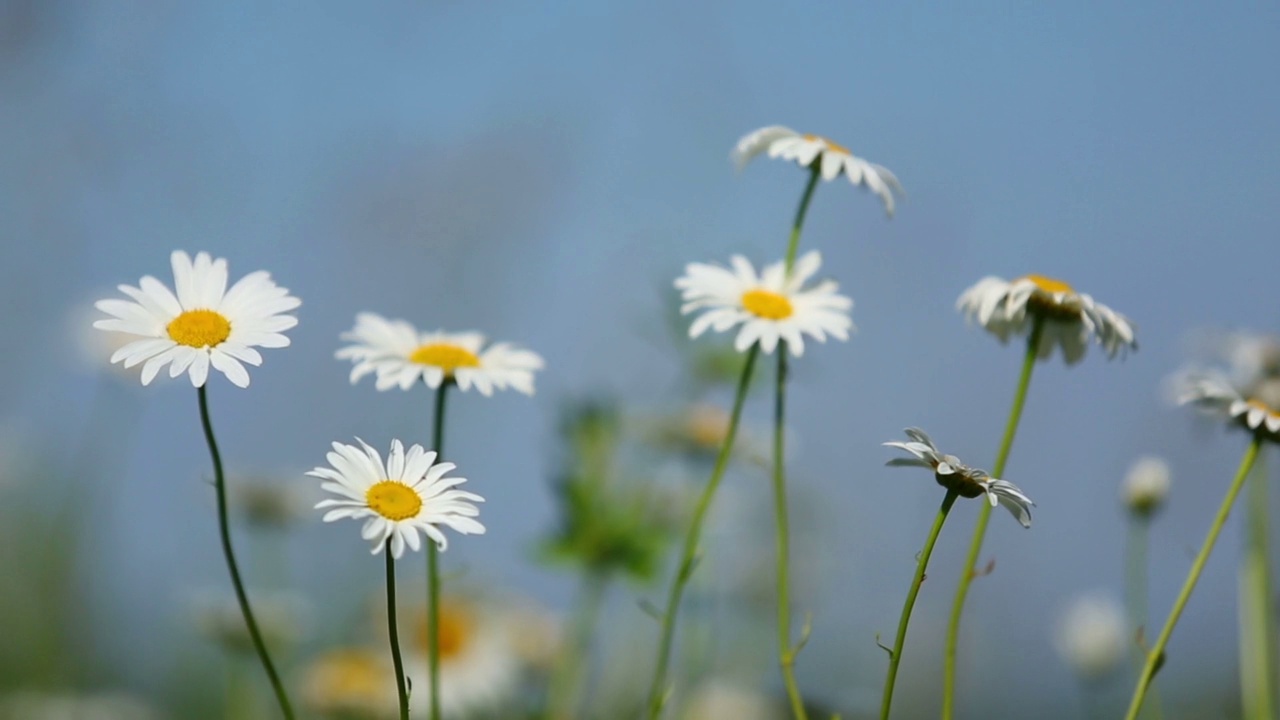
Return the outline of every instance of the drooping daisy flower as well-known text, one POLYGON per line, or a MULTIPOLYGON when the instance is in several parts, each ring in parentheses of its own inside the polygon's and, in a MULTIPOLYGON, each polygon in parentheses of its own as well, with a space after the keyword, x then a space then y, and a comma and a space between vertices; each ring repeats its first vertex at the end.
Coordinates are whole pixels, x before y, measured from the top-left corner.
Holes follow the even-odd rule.
POLYGON ((509 343, 496 343, 486 346, 484 336, 475 332, 453 333, 438 332, 421 333, 405 320, 389 320, 373 313, 360 313, 354 329, 342 335, 342 339, 356 343, 336 351, 337 359, 349 359, 355 364, 350 377, 352 384, 371 372, 376 375, 376 388, 381 391, 396 387, 408 391, 421 377, 431 389, 437 389, 447 381, 455 382, 461 390, 468 390, 473 386, 483 395, 490 396, 495 389, 503 390, 510 387, 531 397, 534 393, 534 372, 543 368, 543 359, 534 352, 521 349, 509 343))
POLYGON ((832 281, 824 281, 808 289, 802 287, 820 269, 821 257, 817 251, 811 251, 798 258, 789 276, 782 261, 767 266, 759 275, 744 257, 736 255, 731 258, 732 269, 710 264, 692 263, 686 267, 686 274, 675 281, 675 287, 682 291, 682 314, 703 311, 692 323, 688 334, 695 339, 708 329, 724 332, 738 325, 742 326, 735 341, 735 347, 740 353, 758 341, 764 353, 772 353, 780 340, 785 340, 792 354, 799 357, 804 351, 803 334, 824 342, 828 334, 845 341, 853 324, 848 314, 853 304, 852 300, 837 293, 838 285, 832 281))
MULTIPOLYGON (((460 597, 448 597, 441 602, 439 616, 440 709, 444 718, 462 718, 480 715, 503 716, 504 705, 516 694, 524 666, 515 642, 514 630, 504 608, 460 597)), ((411 677, 426 678, 429 649, 426 612, 420 612, 416 619, 416 630, 407 650, 407 672, 411 677)), ((429 716, 431 688, 425 681, 414 685, 411 703, 413 717, 429 716)))
POLYGON ((1029 528, 1031 524, 1030 508, 1035 505, 1018 487, 1004 480, 992 478, 986 471, 966 466, 954 455, 942 454, 923 430, 912 427, 904 430, 911 442, 884 442, 884 446, 899 448, 913 455, 913 458, 895 458, 888 461, 886 465, 922 467, 933 471, 938 484, 966 498, 974 498, 985 494, 992 507, 1000 503, 1009 510, 1023 527, 1029 528))
POLYGON ((457 467, 452 463, 435 463, 437 455, 414 443, 406 453, 400 441, 394 439, 385 466, 378 451, 357 438, 360 447, 335 442, 327 456, 331 468, 319 467, 306 474, 328 481, 320 487, 344 498, 323 500, 316 505, 316 509, 333 507, 322 517, 326 523, 344 518, 365 519, 362 538, 373 541, 372 554, 378 554, 389 539, 393 557, 400 558, 406 546, 415 551, 420 550, 419 532, 425 534, 443 551, 447 546, 447 539, 438 526, 445 525, 462 534, 484 534, 485 527, 476 520, 480 510, 472 503, 484 501, 480 496, 453 488, 467 480, 446 475, 457 467))
POLYGON ((119 289, 133 300, 110 299, 98 301, 94 306, 113 317, 96 321, 93 327, 144 337, 126 345, 110 356, 111 363, 122 362, 126 368, 143 363, 141 382, 147 386, 164 366, 169 364, 171 378, 187 372, 194 387, 202 387, 206 382, 210 365, 239 387, 247 387, 251 379, 242 363, 258 366, 263 361, 255 347, 275 348, 289 346, 289 339, 281 333, 297 325, 296 317, 281 314, 297 308, 301 302, 273 282, 266 271, 252 272, 227 289, 227 262, 200 251, 193 262, 185 252, 176 251, 170 255, 177 295, 152 276, 144 276, 137 287, 120 284, 119 289))
POLYGON ((1125 658, 1129 634, 1120 603, 1107 593, 1094 593, 1079 597, 1066 609, 1059 621, 1054 636, 1054 644, 1060 655, 1083 679, 1098 679, 1116 670, 1125 658))
POLYGON ((769 126, 754 131, 740 138, 730 156, 740 170, 752 159, 764 151, 769 157, 793 161, 805 168, 817 168, 824 180, 831 181, 844 174, 854 186, 864 185, 882 200, 887 214, 892 217, 895 206, 894 193, 901 194, 903 190, 897 178, 885 167, 871 163, 852 154, 849 149, 822 136, 800 133, 782 126, 769 126))
POLYGON ((957 301, 957 307, 968 319, 976 321, 1005 343, 1011 335, 1023 335, 1029 333, 1035 319, 1040 317, 1044 324, 1038 349, 1039 359, 1048 359, 1056 347, 1061 347, 1064 358, 1069 365, 1083 358, 1091 336, 1101 345, 1109 358, 1124 355, 1128 350, 1137 348, 1133 325, 1126 317, 1095 301, 1087 294, 1077 293, 1069 283, 1035 274, 1021 277, 1010 282, 994 276, 984 278, 963 293, 957 301))
POLYGON ((1179 390, 1178 401, 1182 404, 1193 404, 1213 413, 1227 417, 1234 423, 1258 436, 1273 442, 1280 442, 1280 407, 1259 397, 1244 398, 1224 375, 1218 372, 1192 370, 1185 373, 1175 381, 1179 390))

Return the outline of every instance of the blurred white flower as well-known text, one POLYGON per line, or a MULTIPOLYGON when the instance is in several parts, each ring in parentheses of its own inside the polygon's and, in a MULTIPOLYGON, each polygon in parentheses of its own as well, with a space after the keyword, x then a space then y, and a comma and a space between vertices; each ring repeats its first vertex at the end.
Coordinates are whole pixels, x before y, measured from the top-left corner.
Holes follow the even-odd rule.
POLYGON ((690 696, 681 715, 681 720, 782 720, 788 716, 774 699, 755 689, 722 680, 713 679, 701 683, 690 696))
MULTIPOLYGON (((447 718, 461 718, 499 711, 518 691, 523 662, 513 629, 505 608, 455 596, 442 599, 439 616, 440 703, 442 715, 447 718)), ((427 618, 424 611, 416 617, 416 629, 406 651, 406 674, 414 679, 411 709, 413 717, 428 717, 431 695, 428 674, 427 618)))
MULTIPOLYGON (((252 591, 248 593, 252 601, 254 615, 265 643, 273 648, 297 642, 305 632, 310 612, 309 604, 300 593, 288 591, 252 591)), ((221 593, 206 592, 193 599, 195 625, 200 632, 229 651, 248 654, 255 651, 242 613, 235 598, 221 593)))
POLYGON ((121 692, 109 692, 84 694, 25 691, 12 694, 0 699, 0 720, 159 720, 160 715, 141 699, 121 692))
POLYGON ((1171 480, 1171 473, 1168 463, 1160 457, 1143 457, 1135 461, 1126 475, 1121 486, 1121 498, 1127 509, 1137 515, 1146 517, 1151 515, 1162 506, 1168 494, 1171 480))
POLYGON ((453 488, 467 480, 446 475, 457 467, 452 463, 436 463, 437 453, 425 451, 420 445, 412 444, 407 453, 399 440, 393 440, 386 464, 376 450, 357 438, 360 447, 334 442, 327 458, 332 468, 318 467, 306 474, 326 480, 320 488, 343 497, 320 501, 315 508, 333 508, 322 517, 325 522, 348 518, 365 520, 362 537, 373 542, 372 554, 378 554, 389 539, 392 556, 400 559, 406 546, 415 551, 420 549, 419 531, 428 536, 443 552, 447 547, 447 539, 438 526, 443 525, 463 534, 484 534, 485 527, 476 520, 480 510, 472 503, 484 501, 480 496, 453 488))
POLYGON ((1095 593, 1077 597, 1061 616, 1054 635, 1054 644, 1060 655, 1082 678, 1097 679, 1115 670, 1125 657, 1128 633, 1122 607, 1113 597, 1104 593, 1095 593))
POLYGON ((1176 376, 1174 380, 1178 402, 1182 404, 1192 404, 1211 413, 1222 416, 1255 434, 1272 442, 1280 442, 1280 409, 1256 397, 1245 399, 1223 373, 1211 370, 1187 370, 1176 376))
POLYGON ((252 527, 281 529, 309 516, 318 498, 318 491, 312 484, 280 475, 237 476, 228 486, 228 499, 233 507, 252 527))
POLYGON ((1056 347, 1061 347, 1066 364, 1074 364, 1084 357, 1090 338, 1096 339, 1110 358, 1122 357, 1131 349, 1137 349, 1133 325, 1126 317, 1095 301, 1089 295, 1078 293, 1068 284, 1059 280, 1032 274, 1009 281, 993 276, 986 277, 964 292, 957 301, 957 308, 970 320, 975 320, 1004 343, 1013 335, 1021 336, 1029 333, 1035 318, 1041 318, 1044 324, 1037 352, 1040 359, 1049 359, 1056 347))
MULTIPOLYGON (((355 717, 372 718, 394 718, 398 713, 398 699, 394 669, 387 651, 360 647, 347 647, 330 650, 315 658, 304 670, 301 685, 302 703, 315 712, 325 714, 348 714, 355 717)), ((419 688, 416 682, 414 688, 415 696, 419 688)))
POLYGON ((474 386, 482 395, 489 396, 495 391, 510 387, 531 397, 534 393, 534 372, 544 368, 543 359, 537 354, 508 343, 486 344, 484 335, 474 332, 453 333, 437 332, 420 332, 405 320, 389 320, 373 313, 362 313, 357 316, 356 326, 340 337, 355 344, 337 350, 336 358, 351 360, 354 364, 350 377, 352 383, 371 373, 376 374, 375 387, 380 391, 397 387, 408 391, 420 378, 433 390, 451 380, 464 392, 474 386))
POLYGON ((895 208, 894 193, 901 194, 903 190, 897 178, 886 168, 853 155, 849 149, 822 136, 800 133, 782 126, 769 126, 754 131, 740 138, 730 156, 740 171, 752 159, 764 151, 769 157, 793 161, 805 169, 816 167, 824 181, 831 181, 844 174, 854 186, 865 186, 879 197, 884 205, 887 215, 892 216, 895 208))
POLYGON ((732 269, 709 264, 691 263, 686 268, 686 274, 675 281, 676 288, 682 291, 682 314, 701 312, 690 327, 690 338, 696 338, 708 329, 723 333, 738 325, 742 326, 735 341, 735 348, 741 353, 758 341, 764 353, 772 353, 780 340, 785 340, 792 355, 800 357, 804 350, 803 334, 824 342, 828 334, 845 341, 853 324, 847 313, 853 305, 852 300, 837 293, 838 285, 832 281, 824 281, 808 289, 802 287, 821 267, 821 257, 817 251, 810 251, 798 259, 788 275, 783 261, 769 265, 758 275, 748 260, 738 255, 731 257, 732 269))
POLYGON ((143 337, 120 348, 110 358, 111 363, 122 362, 127 369, 142 362, 141 383, 147 386, 164 366, 170 365, 169 374, 173 379, 186 372, 195 388, 204 386, 211 365, 239 387, 247 387, 251 379, 242 363, 259 366, 263 359, 254 347, 279 348, 290 344, 283 332, 298 324, 294 316, 281 314, 297 308, 301 302, 273 282, 266 271, 252 272, 227 289, 228 276, 226 259, 212 259, 208 253, 198 253, 194 261, 184 252, 176 251, 170 255, 177 296, 155 277, 143 276, 138 287, 120 285, 118 289, 132 300, 110 299, 98 301, 94 306, 113 317, 96 321, 94 328, 143 337))

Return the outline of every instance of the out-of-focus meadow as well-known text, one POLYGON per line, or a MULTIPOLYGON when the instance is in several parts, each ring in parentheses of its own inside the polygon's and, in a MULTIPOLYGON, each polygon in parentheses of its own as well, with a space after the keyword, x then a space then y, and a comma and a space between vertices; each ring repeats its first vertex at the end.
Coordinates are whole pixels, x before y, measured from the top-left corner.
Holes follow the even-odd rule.
MULTIPOLYGON (((1164 381, 1226 330, 1278 331, 1280 124, 1280 8, 1240 5, 823 3, 263 3, 0 0, 0 426, 0 718, 273 718, 267 687, 245 643, 217 543, 209 461, 189 383, 163 378, 144 389, 133 372, 108 365, 111 337, 92 330, 93 302, 148 273, 166 279, 171 249, 228 257, 233 278, 263 267, 303 302, 289 348, 271 352, 244 391, 215 376, 208 391, 232 488, 236 548, 291 689, 308 708, 364 691, 360 652, 385 653, 381 565, 350 527, 319 523, 319 481, 306 477, 335 439, 428 441, 430 395, 354 385, 333 353, 361 310, 515 341, 546 358, 536 396, 457 394, 450 400, 449 457, 485 500, 486 535, 454 539, 443 559, 458 637, 502 654, 502 674, 478 677, 488 717, 531 716, 554 683, 581 684, 582 717, 623 717, 647 691, 658 625, 646 610, 662 604, 690 500, 706 480, 738 360, 720 339, 688 340, 671 283, 688 261, 777 260, 804 177, 794 166, 763 162, 738 175, 726 158, 740 134, 776 122, 827 135, 896 172, 908 191, 892 221, 862 192, 837 183, 817 190, 803 240, 856 303, 849 343, 810 344, 794 371, 788 419, 795 611, 814 625, 796 672, 814 706, 861 719, 878 709, 886 661, 876 637, 890 638, 940 491, 927 476, 882 467, 904 426, 922 425, 949 451, 984 467, 995 453, 1021 357, 957 315, 955 297, 984 274, 1060 276, 1135 320, 1141 349, 1122 362, 1040 365, 1006 474, 1037 501, 1034 528, 994 522, 962 627, 961 717, 1119 717, 1132 686, 1132 667, 1085 683, 1055 648, 1055 632, 1076 597, 1122 597, 1125 524, 1119 483, 1139 456, 1162 455, 1172 466, 1173 490, 1151 527, 1151 620, 1162 623, 1239 457, 1241 437, 1168 406, 1164 381), (557 677, 559 652, 599 590, 598 620, 581 679, 557 677), (610 513, 565 514, 596 499, 610 492, 610 513)), ((773 646, 773 529, 767 471, 768 383, 758 378, 682 613, 672 718, 783 717, 773 646)), ((1237 593, 1241 520, 1234 517, 1174 636, 1158 681, 1167 719, 1232 717, 1240 711, 1237 593)), ((897 717, 928 717, 937 711, 945 620, 978 505, 960 503, 943 531, 921 593, 898 686, 897 717)), ((407 608, 423 598, 418 554, 401 579, 407 608)), ((405 643, 421 634, 408 614, 405 643)))

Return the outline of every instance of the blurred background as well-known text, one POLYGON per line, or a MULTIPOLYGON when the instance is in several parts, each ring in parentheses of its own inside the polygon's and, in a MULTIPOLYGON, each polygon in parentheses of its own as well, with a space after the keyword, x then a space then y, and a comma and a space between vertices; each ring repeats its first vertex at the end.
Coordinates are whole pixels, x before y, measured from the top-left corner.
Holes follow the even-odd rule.
MULTIPOLYGON (((549 562, 545 544, 559 523, 556 483, 576 461, 568 418, 588 399, 616 410, 645 451, 624 453, 628 477, 663 488, 678 519, 685 495, 705 481, 706 462, 662 449, 646 430, 684 416, 693 400, 727 408, 728 390, 688 379, 698 361, 673 315, 673 279, 688 262, 779 259, 805 174, 795 166, 761 159, 737 175, 727 157, 739 135, 771 123, 828 136, 899 175, 908 193, 890 222, 875 199, 839 181, 818 188, 803 239, 856 302, 851 342, 811 348, 794 367, 791 411, 797 612, 812 612, 814 633, 797 669, 807 698, 854 719, 877 709, 886 661, 875 636, 891 637, 917 554, 942 493, 926 474, 882 467, 905 425, 922 425, 947 452, 989 467, 1008 409, 1022 352, 966 325, 952 307, 960 292, 986 274, 1058 276, 1136 321, 1141 350, 1121 363, 1093 350, 1081 365, 1040 364, 1006 475, 1039 503, 1031 531, 997 515, 983 555, 996 569, 973 585, 962 638, 961 703, 965 717, 1118 716, 1132 687, 1127 672, 1083 684, 1053 646, 1058 619, 1080 593, 1122 594, 1125 521, 1118 484, 1138 455, 1162 454, 1172 466, 1173 490, 1151 529, 1151 617, 1162 622, 1236 464, 1244 439, 1167 406, 1161 383, 1197 352, 1191 334, 1202 329, 1280 331, 1276 309, 1280 96, 1280 9, 1274 5, 731 3, 271 3, 0 0, 0 298, 4 305, 0 390, 0 694, 17 698, 111 696, 128 717, 254 717, 229 688, 262 692, 258 668, 208 630, 213 607, 230 600, 193 390, 163 378, 147 388, 108 363, 110 337, 92 337, 93 302, 148 273, 170 282, 169 252, 206 250, 229 260, 233 278, 261 268, 303 300, 291 348, 269 352, 246 392, 213 378, 211 408, 233 485, 261 486, 293 513, 277 524, 238 516, 235 537, 254 589, 292 593, 286 669, 294 679, 325 649, 370 635, 367 608, 380 602, 382 569, 351 526, 318 524, 312 469, 333 440, 427 440, 431 395, 352 386, 333 353, 360 310, 517 342, 546 357, 536 396, 457 394, 451 399, 447 453, 482 496, 487 534, 450 544, 447 583, 554 623, 579 602, 582 572, 549 562)), ((772 534, 767 479, 748 459, 736 465, 717 504, 706 572, 687 609, 686 668, 771 696, 779 692, 769 621, 772 534)), ((1241 521, 1234 517, 1173 639, 1160 681, 1167 717, 1230 717, 1239 707, 1236 593, 1241 521)), ((946 614, 978 506, 963 502, 943 531, 914 618, 899 684, 899 717, 937 713, 946 614)), ((670 565, 607 586, 589 695, 650 671, 656 628, 641 605, 661 601, 670 565)), ((747 409, 748 431, 767 432, 764 372, 747 409)))

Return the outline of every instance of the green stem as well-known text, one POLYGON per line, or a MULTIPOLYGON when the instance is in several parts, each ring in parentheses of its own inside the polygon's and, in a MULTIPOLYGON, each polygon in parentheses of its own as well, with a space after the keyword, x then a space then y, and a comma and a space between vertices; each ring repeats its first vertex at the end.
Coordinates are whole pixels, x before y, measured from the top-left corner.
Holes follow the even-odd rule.
MULTIPOLYGON (((440 687, 439 648, 440 593, 439 550, 434 542, 428 541, 426 545, 428 566, 428 604, 427 613, 429 682, 430 696, 430 720, 441 720, 440 687)), ((435 392, 433 419, 432 448, 437 454, 436 461, 443 462, 443 443, 444 421, 447 391, 451 384, 450 380, 446 379, 435 392)))
POLYGON ((703 523, 717 488, 727 468, 759 348, 758 344, 749 349, 738 385, 726 435, 717 457, 710 477, 695 507, 690 526, 685 538, 677 572, 670 589, 663 618, 657 661, 648 699, 648 719, 653 720, 659 717, 667 695, 666 679, 677 612, 681 597, 696 564, 696 554, 703 523))
MULTIPOLYGON (((969 587, 976 574, 976 568, 992 509, 988 502, 981 505, 977 522, 952 606, 946 640, 944 659, 944 680, 942 714, 942 720, 952 720, 954 713, 956 678, 956 661, 959 627, 969 587)), ((992 478, 1002 478, 1024 406, 1044 327, 1044 317, 1038 314, 1034 316, 1018 383, 1002 441, 992 471, 992 478)))
POLYGON ((212 427, 208 406, 206 385, 198 388, 199 409, 204 434, 211 456, 214 469, 219 528, 222 551, 228 567, 235 593, 255 650, 266 672, 284 717, 291 720, 294 716, 287 694, 266 647, 249 602, 232 548, 228 517, 228 510, 223 465, 212 427))
POLYGON ((396 593, 394 561, 391 549, 391 541, 387 540, 384 550, 386 570, 386 587, 388 626, 391 651, 396 679, 399 704, 399 714, 401 720, 409 720, 409 698, 398 635, 396 593))
MULTIPOLYGON (((1129 526, 1125 571, 1127 603, 1130 627, 1144 640, 1140 643, 1135 637, 1133 645, 1133 662, 1140 673, 1145 658, 1149 595, 1147 585, 1150 514, 1132 514, 1129 526)), ((1144 714, 1152 720, 1158 720, 1162 715, 1157 693, 1153 687, 1151 691, 1151 703, 1144 714)))
POLYGON ((777 347, 778 359, 776 382, 773 448, 773 484, 776 527, 776 540, 777 620, 779 663, 793 716, 798 720, 807 720, 807 715, 794 673, 795 658, 807 638, 803 637, 794 646, 791 639, 789 589, 789 528, 785 479, 784 439, 785 429, 785 390, 787 377, 788 345, 784 342, 777 347))
POLYGON ((1217 513, 1208 533, 1159 636, 1149 651, 1126 716, 1126 720, 1135 720, 1142 706, 1144 698, 1153 677, 1164 661, 1164 649, 1186 605, 1238 495, 1258 454, 1262 438, 1256 434, 1245 452, 1237 472, 1217 513))
POLYGON ((788 244, 785 260, 785 268, 789 271, 794 262, 798 247, 801 231, 807 212, 809 204, 820 177, 819 160, 815 160, 812 165, 809 178, 798 206, 788 244))
POLYGON ((928 562, 941 529, 958 495, 954 490, 948 490, 933 523, 917 562, 917 567, 902 610, 893 648, 890 654, 889 666, 884 688, 880 716, 881 720, 888 720, 890 712, 897 672, 900 663, 910 619, 920 587, 925 578, 928 562))
POLYGON ((608 576, 600 571, 589 571, 583 579, 578 610, 574 615, 574 629, 571 639, 557 665, 549 691, 547 716, 553 720, 571 720, 578 716, 577 710, 583 685, 583 669, 590 650, 591 639, 595 631, 607 584, 608 576))
POLYGON ((1248 483, 1246 538, 1246 554, 1242 564, 1241 635, 1242 666, 1241 671, 1244 717, 1250 720, 1261 719, 1269 720, 1275 716, 1275 699, 1273 683, 1276 674, 1275 623, 1272 610, 1273 584, 1269 553, 1268 480, 1265 468, 1265 454, 1260 454, 1248 483))

